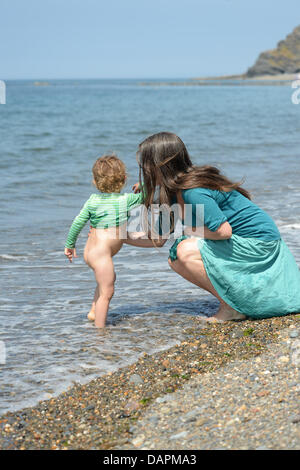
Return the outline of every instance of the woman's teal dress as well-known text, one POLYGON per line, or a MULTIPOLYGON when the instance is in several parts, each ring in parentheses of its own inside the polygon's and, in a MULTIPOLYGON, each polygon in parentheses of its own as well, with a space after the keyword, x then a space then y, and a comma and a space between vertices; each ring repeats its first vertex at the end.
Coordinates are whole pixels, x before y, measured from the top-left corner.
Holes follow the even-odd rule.
MULTIPOLYGON (((193 226, 196 226, 197 213, 200 209, 199 205, 204 205, 204 224, 210 231, 216 231, 221 224, 226 221, 231 225, 233 234, 230 239, 214 241, 207 239, 198 238, 198 246, 208 277, 221 298, 234 309, 252 318, 264 318, 300 312, 300 271, 293 256, 283 240, 275 224, 269 215, 237 191, 224 192, 202 188, 195 188, 182 191, 183 203, 192 205, 193 226)), ((177 247, 180 242, 187 237, 183 236, 175 241, 170 250, 170 258, 173 262, 177 257, 177 247)))

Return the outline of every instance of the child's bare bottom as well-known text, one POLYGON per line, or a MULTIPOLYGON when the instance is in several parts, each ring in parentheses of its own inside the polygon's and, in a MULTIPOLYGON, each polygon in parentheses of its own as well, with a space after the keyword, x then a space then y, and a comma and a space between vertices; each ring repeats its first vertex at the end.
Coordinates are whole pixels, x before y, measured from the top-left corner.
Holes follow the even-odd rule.
POLYGON ((114 286, 116 277, 112 258, 120 249, 123 245, 123 241, 120 236, 122 227, 113 228, 99 229, 92 228, 85 247, 84 254, 84 261, 93 269, 97 285, 91 310, 88 315, 88 319, 95 321, 95 326, 101 328, 105 327, 106 320, 110 302, 114 294, 114 286))

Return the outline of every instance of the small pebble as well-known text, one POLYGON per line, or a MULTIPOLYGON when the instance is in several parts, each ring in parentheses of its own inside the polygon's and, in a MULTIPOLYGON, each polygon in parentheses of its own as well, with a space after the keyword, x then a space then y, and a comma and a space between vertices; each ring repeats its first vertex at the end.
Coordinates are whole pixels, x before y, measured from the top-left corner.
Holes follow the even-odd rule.
POLYGON ((279 357, 279 362, 284 363, 288 363, 290 360, 289 356, 286 356, 284 355, 279 357))
POLYGON ((131 440, 132 444, 136 447, 138 447, 142 445, 145 439, 145 437, 146 436, 143 435, 139 436, 131 440))
POLYGON ((183 431, 179 433, 174 435, 170 436, 170 440, 175 440, 183 438, 187 436, 188 434, 188 432, 187 431, 183 431))
POLYGON ((136 374, 132 374, 129 379, 129 383, 133 383, 135 385, 143 384, 144 382, 140 375, 136 374))

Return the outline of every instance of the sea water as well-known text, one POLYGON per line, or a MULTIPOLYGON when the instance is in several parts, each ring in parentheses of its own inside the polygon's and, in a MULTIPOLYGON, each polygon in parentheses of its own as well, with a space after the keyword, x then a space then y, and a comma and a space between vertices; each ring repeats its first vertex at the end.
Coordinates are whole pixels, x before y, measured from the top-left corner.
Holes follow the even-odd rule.
POLYGON ((95 287, 93 274, 83 262, 82 254, 88 231, 88 225, 78 239, 78 258, 71 266, 63 253, 65 240, 70 224, 88 197, 93 192, 91 168, 96 158, 109 151, 115 151, 126 164, 128 171, 127 192, 138 179, 138 169, 135 156, 138 144, 149 135, 161 131, 175 132, 183 139, 195 164, 218 165, 232 181, 245 179, 244 186, 251 191, 254 201, 271 215, 278 225, 282 235, 300 265, 300 145, 300 107, 291 103, 293 90, 288 86, 162 86, 158 83, 136 80, 49 81, 48 86, 36 86, 33 81, 7 82, 6 105, 0 105, 1 230, 0 235, 0 341, 2 353, 0 364, 0 413, 25 407, 63 391, 76 382, 83 382, 132 362, 144 352, 150 353, 167 348, 180 342, 194 315, 211 315, 219 306, 213 297, 172 272, 167 263, 170 241, 161 249, 143 249, 126 246, 114 257, 117 276, 116 293, 111 304, 107 330, 103 333, 86 320, 95 287))

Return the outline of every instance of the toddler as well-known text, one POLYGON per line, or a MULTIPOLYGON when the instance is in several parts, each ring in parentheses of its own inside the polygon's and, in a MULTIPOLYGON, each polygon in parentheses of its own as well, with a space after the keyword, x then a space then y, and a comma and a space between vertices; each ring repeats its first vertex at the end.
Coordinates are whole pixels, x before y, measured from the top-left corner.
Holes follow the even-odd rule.
MULTIPOLYGON (((91 230, 84 251, 84 260, 94 271, 97 285, 91 310, 88 315, 88 320, 95 320, 95 327, 104 328, 110 301, 114 293, 114 284, 116 279, 112 257, 120 250, 127 236, 126 223, 129 217, 129 211, 135 207, 143 203, 144 196, 143 192, 136 194, 131 193, 119 194, 126 181, 126 169, 124 163, 115 155, 105 155, 95 161, 93 168, 93 183, 100 192, 91 195, 71 225, 65 246, 65 254, 71 263, 73 257, 77 257, 75 246, 78 235, 88 220, 90 220, 91 230)), ((138 184, 133 188, 138 191, 138 184)))

